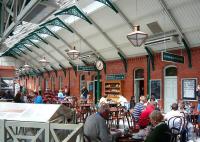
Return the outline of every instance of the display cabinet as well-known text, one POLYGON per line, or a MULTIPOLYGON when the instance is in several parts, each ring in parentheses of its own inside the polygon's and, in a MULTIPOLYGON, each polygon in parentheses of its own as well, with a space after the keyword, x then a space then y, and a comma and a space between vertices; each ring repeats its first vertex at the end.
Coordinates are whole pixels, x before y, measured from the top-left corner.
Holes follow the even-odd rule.
POLYGON ((119 97, 119 95, 122 95, 122 81, 120 80, 117 80, 113 81, 106 81, 105 84, 105 92, 103 92, 109 96, 106 98, 111 99, 113 99, 111 100, 117 101, 117 100, 119 97))

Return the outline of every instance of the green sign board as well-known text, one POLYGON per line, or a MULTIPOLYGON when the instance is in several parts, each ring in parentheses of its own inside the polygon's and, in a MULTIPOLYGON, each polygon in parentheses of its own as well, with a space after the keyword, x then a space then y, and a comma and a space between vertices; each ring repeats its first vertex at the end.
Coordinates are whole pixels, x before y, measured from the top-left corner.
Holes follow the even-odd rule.
POLYGON ((167 52, 162 52, 162 61, 174 62, 179 63, 184 63, 184 56, 181 56, 167 52))
POLYGON ((124 80, 125 78, 125 74, 108 74, 110 75, 106 75, 106 80, 124 80))
POLYGON ((77 71, 96 71, 96 67, 94 66, 77 66, 77 71))

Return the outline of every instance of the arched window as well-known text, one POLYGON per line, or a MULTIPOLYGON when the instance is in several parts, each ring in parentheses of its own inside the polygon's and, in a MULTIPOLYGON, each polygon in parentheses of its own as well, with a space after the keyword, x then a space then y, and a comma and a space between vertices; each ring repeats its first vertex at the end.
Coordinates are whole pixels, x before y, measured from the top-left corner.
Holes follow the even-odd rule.
POLYGON ((59 89, 60 91, 63 87, 63 80, 62 76, 59 76, 59 89))
POLYGON ((51 77, 51 90, 54 91, 55 89, 55 78, 53 77, 51 77))
POLYGON ((138 69, 136 70, 135 71, 135 79, 142 78, 144 78, 144 70, 142 69, 138 69))
POLYGON ((167 67, 165 70, 165 76, 177 76, 177 68, 175 67, 167 67))

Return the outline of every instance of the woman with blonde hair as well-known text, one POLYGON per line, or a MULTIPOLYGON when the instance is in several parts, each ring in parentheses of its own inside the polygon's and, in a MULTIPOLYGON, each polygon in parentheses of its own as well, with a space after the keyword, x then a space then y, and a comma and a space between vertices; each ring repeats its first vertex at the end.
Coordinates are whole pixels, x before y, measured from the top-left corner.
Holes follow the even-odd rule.
POLYGON ((146 142, 170 142, 171 138, 171 132, 167 124, 163 122, 163 116, 160 111, 156 110, 154 110, 150 115, 150 121, 153 126, 153 129, 147 137, 145 141, 146 142))

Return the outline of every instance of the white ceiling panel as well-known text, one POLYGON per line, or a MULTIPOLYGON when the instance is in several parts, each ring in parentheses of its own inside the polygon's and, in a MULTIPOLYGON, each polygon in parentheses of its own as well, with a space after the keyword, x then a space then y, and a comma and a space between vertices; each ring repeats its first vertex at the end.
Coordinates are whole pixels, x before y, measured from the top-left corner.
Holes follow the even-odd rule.
POLYGON ((97 34, 99 35, 91 36, 91 37, 87 39, 93 46, 94 47, 95 47, 97 51, 100 50, 104 49, 105 48, 112 46, 111 45, 108 41, 102 34, 97 34))
POLYGON ((91 19, 93 19, 94 22, 99 26, 100 26, 103 31, 105 31, 111 28, 116 26, 117 25, 121 25, 125 24, 124 20, 118 15, 120 14, 117 14, 109 8, 108 7, 104 7, 106 8, 101 8, 103 9, 99 10, 96 12, 90 15, 91 19))
POLYGON ((199 0, 191 0, 187 1, 179 0, 174 0, 172 1, 177 1, 177 6, 179 1, 179 5, 178 7, 173 5, 172 6, 173 2, 169 1, 167 1, 167 2, 170 7, 170 9, 173 15, 177 21, 181 28, 186 29, 184 28, 199 27, 200 25, 200 4, 199 0))
POLYGON ((188 40, 189 40, 192 47, 195 46, 199 46, 200 44, 200 31, 197 30, 196 32, 192 32, 186 33, 186 36, 188 40))
POLYGON ((117 50, 113 50, 113 47, 111 47, 100 51, 100 55, 101 53, 106 60, 110 60, 119 59, 120 58, 117 52, 117 50))
POLYGON ((159 12, 163 9, 162 8, 158 2, 158 0, 137 0, 137 13, 136 10, 136 0, 120 0, 116 2, 116 4, 122 11, 127 17, 130 21, 134 21, 136 19, 141 20, 139 19, 144 19, 145 16, 145 18, 153 15, 154 15, 154 14, 159 12))

